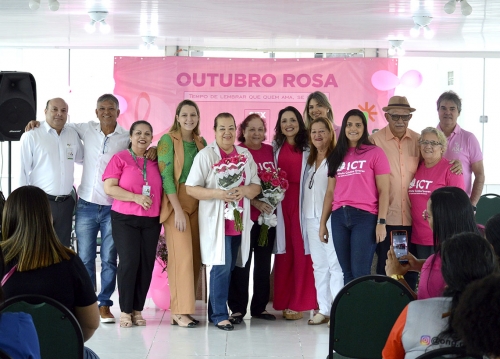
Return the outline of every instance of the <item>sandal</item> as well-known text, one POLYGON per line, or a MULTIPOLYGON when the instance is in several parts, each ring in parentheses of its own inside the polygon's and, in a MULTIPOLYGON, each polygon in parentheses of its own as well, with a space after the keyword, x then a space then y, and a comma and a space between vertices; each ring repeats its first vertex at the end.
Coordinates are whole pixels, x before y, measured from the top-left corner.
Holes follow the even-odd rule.
POLYGON ((120 327, 125 328, 132 327, 132 315, 127 313, 122 312, 120 315, 120 327))
POLYGON ((327 317, 320 313, 318 313, 314 315, 313 318, 308 320, 308 325, 318 325, 323 324, 329 322, 329 317, 327 317))
POLYGON ((137 326, 146 326, 146 321, 142 316, 141 312, 139 311, 133 311, 132 316, 132 323, 137 326))
POLYGON ((190 320, 188 316, 184 316, 179 314, 172 314, 171 319, 171 325, 177 325, 181 327, 188 328, 194 328, 196 327, 196 323, 195 322, 190 320), (190 321, 188 322, 184 321, 183 319, 187 318, 190 321))
POLYGON ((285 319, 290 320, 295 320, 302 319, 303 317, 303 312, 299 312, 291 310, 292 309, 287 309, 285 312, 284 317, 285 319))

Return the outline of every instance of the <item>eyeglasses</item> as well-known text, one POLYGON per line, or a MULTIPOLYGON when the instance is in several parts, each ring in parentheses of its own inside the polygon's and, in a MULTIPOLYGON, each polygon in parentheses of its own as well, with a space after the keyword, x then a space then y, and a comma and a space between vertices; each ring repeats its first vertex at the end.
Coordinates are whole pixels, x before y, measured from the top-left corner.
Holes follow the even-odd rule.
POLYGON ((314 176, 316 172, 317 171, 314 171, 311 177, 308 187, 309 189, 313 189, 312 188, 314 184, 314 176))
POLYGON ((428 221, 428 219, 432 217, 428 212, 427 209, 425 209, 422 214, 423 219, 426 221, 428 221))
POLYGON ((433 147, 442 146, 442 144, 438 142, 434 141, 419 141, 419 144, 424 147, 427 147, 429 145, 433 147))
POLYGON ((409 121, 411 117, 411 114, 406 115, 402 115, 396 114, 387 113, 393 121, 398 122, 396 121, 403 120, 405 122, 409 121))

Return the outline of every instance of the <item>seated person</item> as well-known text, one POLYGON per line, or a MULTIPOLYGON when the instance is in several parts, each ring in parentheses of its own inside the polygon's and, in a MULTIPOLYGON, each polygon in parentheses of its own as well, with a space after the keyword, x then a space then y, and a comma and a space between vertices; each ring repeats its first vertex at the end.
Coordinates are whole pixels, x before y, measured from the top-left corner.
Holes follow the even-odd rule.
POLYGON ((498 258, 500 258, 500 213, 493 216, 486 222, 485 229, 485 236, 492 246, 498 258))
MULTIPOLYGON (((82 329, 84 341, 90 339, 99 325, 100 319, 97 303, 97 298, 90 278, 80 258, 71 250, 60 243, 52 225, 52 217, 47 195, 43 190, 34 186, 24 186, 13 191, 6 201, 3 213, 2 228, 2 240, 0 244, 5 257, 6 272, 15 267, 14 271, 3 287, 6 298, 27 294, 35 294, 47 296, 59 302, 73 312, 82 329)), ((97 355, 89 348, 85 348, 85 359, 98 359, 97 355)))
MULTIPOLYGON (((33 323, 31 315, 22 312, 14 313, 7 312, 5 313, 0 313, 0 349, 14 359, 41 359, 37 333, 33 323)), ((4 272, 4 259, 2 251, 0 246, 0 278, 4 278, 8 280, 9 275, 4 272)), ((0 306, 4 301, 4 293, 0 285, 0 306)))
POLYGON ((443 297, 432 298, 410 302, 400 315, 390 333, 382 353, 383 359, 413 359, 428 351, 451 346, 462 346, 460 338, 457 334, 453 325, 453 321, 457 304, 460 303, 461 295, 467 286, 474 281, 498 272, 498 266, 496 257, 490 245, 484 238, 477 234, 464 232, 442 242, 441 246, 442 274, 447 286, 443 297))
POLYGON ((463 294, 455 312, 454 319, 452 324, 458 334, 461 338, 466 347, 468 352, 487 356, 491 359, 500 358, 500 275, 496 274, 470 284, 463 294))
POLYGON ((442 296, 446 284, 441 274, 441 243, 450 238, 456 234, 464 232, 473 232, 480 235, 477 227, 471 202, 465 191, 457 187, 442 187, 433 191, 427 203, 427 207, 422 214, 432 231, 433 238, 434 252, 428 259, 416 259, 411 253, 398 259, 408 259, 408 264, 400 264, 392 248, 388 253, 388 258, 386 262, 386 274, 398 280, 409 288, 402 276, 408 271, 417 271, 421 272, 418 288, 418 299, 424 299, 442 296), (453 207, 453 211, 449 210, 453 207))

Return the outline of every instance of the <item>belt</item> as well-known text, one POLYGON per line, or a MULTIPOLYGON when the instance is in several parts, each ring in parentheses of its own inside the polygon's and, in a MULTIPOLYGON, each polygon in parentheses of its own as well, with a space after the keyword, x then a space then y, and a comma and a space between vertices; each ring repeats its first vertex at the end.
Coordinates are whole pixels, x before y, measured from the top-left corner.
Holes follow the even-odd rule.
POLYGON ((55 202, 63 202, 69 198, 71 197, 71 193, 70 195, 61 195, 57 196, 47 195, 48 199, 55 202))

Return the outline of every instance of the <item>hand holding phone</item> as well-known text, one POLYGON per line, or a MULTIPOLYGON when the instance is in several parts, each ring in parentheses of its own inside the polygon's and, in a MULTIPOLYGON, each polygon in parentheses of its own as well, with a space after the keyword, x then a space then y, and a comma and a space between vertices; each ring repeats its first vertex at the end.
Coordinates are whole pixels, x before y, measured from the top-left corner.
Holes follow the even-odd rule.
POLYGON ((396 256, 401 264, 406 264, 409 262, 406 260, 400 260, 399 258, 408 254, 408 238, 407 231, 403 230, 394 230, 396 231, 391 231, 391 240, 396 256))

